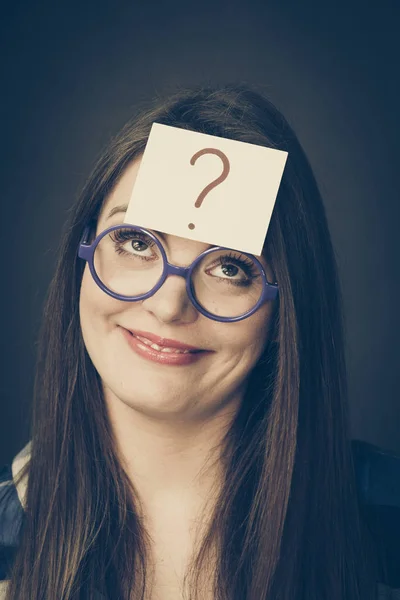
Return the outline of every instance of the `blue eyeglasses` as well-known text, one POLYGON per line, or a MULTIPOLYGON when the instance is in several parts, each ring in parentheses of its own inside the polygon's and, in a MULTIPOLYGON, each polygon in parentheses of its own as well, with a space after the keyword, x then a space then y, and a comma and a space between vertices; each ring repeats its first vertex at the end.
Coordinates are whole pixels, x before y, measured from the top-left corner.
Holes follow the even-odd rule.
POLYGON ((169 276, 174 275, 184 277, 188 296, 195 307, 202 315, 219 322, 234 322, 242 320, 254 314, 264 303, 276 299, 278 292, 278 284, 268 282, 264 267, 254 255, 222 247, 213 247, 203 252, 187 267, 179 267, 168 262, 165 250, 159 239, 150 230, 130 224, 120 224, 108 228, 100 233, 92 243, 88 242, 91 229, 90 225, 86 226, 79 245, 78 256, 88 262, 91 275, 98 286, 106 293, 117 300, 133 302, 147 299, 157 292, 169 276))

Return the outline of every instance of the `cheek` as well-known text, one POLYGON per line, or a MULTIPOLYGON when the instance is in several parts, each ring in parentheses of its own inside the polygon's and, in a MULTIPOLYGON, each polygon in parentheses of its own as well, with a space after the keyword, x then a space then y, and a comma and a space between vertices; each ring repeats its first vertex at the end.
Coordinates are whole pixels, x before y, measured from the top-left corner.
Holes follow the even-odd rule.
POLYGON ((268 304, 260 309, 254 316, 255 316, 254 322, 250 323, 251 329, 252 329, 251 334, 257 346, 263 349, 268 339, 270 334, 270 330, 272 323, 272 315, 273 309, 272 305, 268 304))
MULTIPOLYGON (((79 302, 80 310, 81 321, 85 322, 87 318, 91 315, 93 311, 96 312, 98 311, 101 304, 99 300, 96 288, 98 287, 93 280, 90 273, 88 267, 86 267, 83 274, 80 292, 80 298, 79 302)), ((99 288, 99 292, 101 291, 99 288)))
POLYGON ((115 369, 115 364, 113 367, 113 359, 116 355, 115 336, 116 323, 118 319, 114 317, 121 311, 121 304, 124 304, 110 297, 99 288, 91 276, 89 269, 86 269, 83 275, 80 293, 79 304, 80 326, 84 344, 93 364, 100 375, 102 379, 107 379, 111 376, 109 371, 115 369))
POLYGON ((88 267, 86 267, 83 275, 80 293, 80 298, 79 302, 81 326, 83 331, 89 330, 91 324, 98 323, 99 319, 109 316, 116 312, 120 303, 103 292, 96 284, 91 275, 88 267))
POLYGON ((265 305, 258 310, 254 315, 237 323, 237 327, 235 331, 232 331, 231 339, 233 344, 243 349, 250 349, 254 352, 260 351, 261 353, 268 339, 271 323, 272 309, 271 305, 265 305))
POLYGON ((225 348, 228 364, 236 363, 236 374, 238 369, 245 374, 255 365, 261 356, 268 340, 271 323, 272 308, 267 304, 249 318, 233 324, 230 328, 228 323, 223 325, 223 328, 219 328, 219 338, 221 342, 220 348, 225 348))

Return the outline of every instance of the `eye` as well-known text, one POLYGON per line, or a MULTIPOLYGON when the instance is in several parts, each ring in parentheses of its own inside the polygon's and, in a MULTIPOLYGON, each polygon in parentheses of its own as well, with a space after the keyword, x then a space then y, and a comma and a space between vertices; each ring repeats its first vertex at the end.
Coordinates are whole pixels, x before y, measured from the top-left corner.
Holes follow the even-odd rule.
POLYGON ((235 285, 251 285, 253 280, 259 277, 258 270, 254 263, 251 259, 237 255, 229 254, 229 255, 220 255, 214 263, 207 268, 206 273, 211 276, 219 279, 227 283, 231 283, 235 285))
POLYGON ((119 254, 129 254, 135 257, 146 259, 152 258, 155 254, 151 250, 156 244, 149 236, 142 232, 128 229, 117 229, 110 233, 110 237, 114 244, 115 251, 119 254))
POLYGON ((142 253, 143 252, 147 249, 149 248, 149 244, 138 239, 132 239, 131 244, 130 242, 130 247, 134 250, 142 253))
POLYGON ((214 267, 213 271, 215 276, 220 277, 225 277, 230 279, 237 278, 246 278, 245 274, 242 269, 235 264, 231 261, 224 261, 220 260, 220 264, 214 267))

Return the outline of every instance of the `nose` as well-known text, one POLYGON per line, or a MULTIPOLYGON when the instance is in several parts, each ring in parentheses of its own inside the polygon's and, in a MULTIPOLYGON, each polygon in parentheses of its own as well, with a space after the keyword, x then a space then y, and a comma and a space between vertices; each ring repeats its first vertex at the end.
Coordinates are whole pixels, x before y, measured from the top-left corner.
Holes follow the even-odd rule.
POLYGON ((198 318, 199 314, 197 310, 193 305, 187 293, 185 278, 180 276, 169 275, 157 292, 148 298, 142 301, 142 305, 145 310, 151 313, 161 322, 166 323, 180 321, 184 323, 192 323, 198 318))

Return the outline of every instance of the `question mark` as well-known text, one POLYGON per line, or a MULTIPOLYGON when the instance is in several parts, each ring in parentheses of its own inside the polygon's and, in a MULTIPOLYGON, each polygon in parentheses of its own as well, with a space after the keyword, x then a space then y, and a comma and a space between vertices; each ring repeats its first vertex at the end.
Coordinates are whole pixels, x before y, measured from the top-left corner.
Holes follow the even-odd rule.
MULTIPOLYGON (((230 169, 230 164, 228 159, 226 155, 221 151, 215 148, 205 148, 200 150, 193 155, 190 160, 190 164, 193 166, 199 157, 205 154, 214 154, 218 156, 222 161, 223 165, 223 170, 220 176, 206 186, 199 195, 195 203, 195 207, 197 208, 201 207, 201 205, 206 195, 214 188, 224 181, 227 177, 229 173, 230 169)), ((189 223, 188 228, 192 230, 196 227, 193 223, 189 223)))

